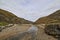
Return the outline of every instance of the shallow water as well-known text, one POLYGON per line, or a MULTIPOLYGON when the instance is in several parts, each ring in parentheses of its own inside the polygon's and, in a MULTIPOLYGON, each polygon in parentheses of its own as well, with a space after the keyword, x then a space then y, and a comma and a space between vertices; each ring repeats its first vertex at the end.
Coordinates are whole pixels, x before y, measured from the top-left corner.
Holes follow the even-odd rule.
POLYGON ((34 25, 33 25, 26 31, 30 33, 37 32, 38 31, 38 27, 37 27, 34 25))
POLYGON ((38 28, 36 26, 32 25, 26 32, 20 33, 17 34, 6 39, 4 40, 22 40, 27 34, 27 33, 31 34, 31 40, 35 40, 36 34, 36 33, 38 30, 38 28))

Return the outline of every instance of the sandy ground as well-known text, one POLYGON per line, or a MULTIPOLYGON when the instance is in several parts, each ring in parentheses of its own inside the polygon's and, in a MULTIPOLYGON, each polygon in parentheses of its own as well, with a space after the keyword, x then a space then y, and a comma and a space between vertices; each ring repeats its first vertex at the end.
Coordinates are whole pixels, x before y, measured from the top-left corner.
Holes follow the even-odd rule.
POLYGON ((31 25, 19 25, 15 24, 14 26, 3 30, 4 31, 0 32, 0 40, 3 40, 8 37, 21 33, 27 30, 30 26, 31 25))
POLYGON ((31 34, 27 32, 26 32, 31 26, 31 24, 25 24, 21 25, 15 24, 14 26, 3 30, 4 31, 0 32, 0 40, 33 40, 33 39, 36 40, 58 40, 56 39, 51 36, 45 34, 44 31, 44 25, 39 25, 41 24, 35 26, 39 28, 38 29, 36 36, 33 38, 31 34), (13 38, 14 39, 12 39, 12 38, 13 38))

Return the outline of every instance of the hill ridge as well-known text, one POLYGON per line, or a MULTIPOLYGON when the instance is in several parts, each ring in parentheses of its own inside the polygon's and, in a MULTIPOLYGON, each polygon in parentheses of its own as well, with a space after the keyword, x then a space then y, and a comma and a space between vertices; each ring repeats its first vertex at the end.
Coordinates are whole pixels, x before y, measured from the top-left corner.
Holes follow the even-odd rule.
POLYGON ((12 23, 16 23, 23 24, 28 24, 33 23, 33 22, 26 20, 23 18, 18 17, 12 13, 2 9, 0 9, 0 22, 12 23))
POLYGON ((39 18, 35 23, 36 24, 45 23, 43 24, 48 23, 60 23, 60 10, 57 10, 57 11, 47 16, 39 18))

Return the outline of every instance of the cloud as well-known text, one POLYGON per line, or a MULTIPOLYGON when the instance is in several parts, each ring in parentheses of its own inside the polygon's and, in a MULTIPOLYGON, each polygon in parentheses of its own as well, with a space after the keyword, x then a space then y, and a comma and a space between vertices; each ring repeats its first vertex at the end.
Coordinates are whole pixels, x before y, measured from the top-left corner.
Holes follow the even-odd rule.
POLYGON ((1 0, 0 7, 0 8, 10 11, 16 15, 20 17, 24 18, 31 21, 36 21, 38 18, 49 15, 50 14, 58 9, 60 9, 60 0, 1 0))

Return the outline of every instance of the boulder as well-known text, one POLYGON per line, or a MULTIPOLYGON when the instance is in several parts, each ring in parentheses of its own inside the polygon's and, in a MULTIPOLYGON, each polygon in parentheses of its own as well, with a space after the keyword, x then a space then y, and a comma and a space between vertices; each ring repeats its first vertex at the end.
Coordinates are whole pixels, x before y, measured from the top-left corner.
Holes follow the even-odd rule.
POLYGON ((58 24, 48 24, 50 25, 46 25, 45 30, 44 28, 45 33, 56 38, 60 38, 60 25, 58 24))

